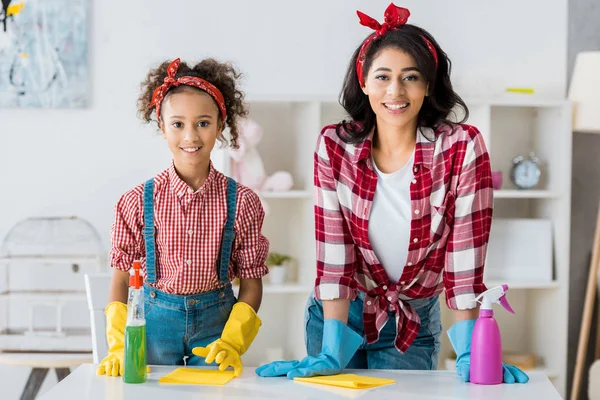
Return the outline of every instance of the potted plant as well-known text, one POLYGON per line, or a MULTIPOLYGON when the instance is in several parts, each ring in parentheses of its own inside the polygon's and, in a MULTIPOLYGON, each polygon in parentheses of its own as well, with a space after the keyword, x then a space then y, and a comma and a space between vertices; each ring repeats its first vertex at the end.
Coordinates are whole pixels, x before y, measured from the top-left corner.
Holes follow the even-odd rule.
POLYGON ((270 252, 267 258, 265 263, 269 269, 269 276, 271 284, 284 284, 286 277, 286 264, 293 259, 290 256, 283 254, 275 252, 270 252))

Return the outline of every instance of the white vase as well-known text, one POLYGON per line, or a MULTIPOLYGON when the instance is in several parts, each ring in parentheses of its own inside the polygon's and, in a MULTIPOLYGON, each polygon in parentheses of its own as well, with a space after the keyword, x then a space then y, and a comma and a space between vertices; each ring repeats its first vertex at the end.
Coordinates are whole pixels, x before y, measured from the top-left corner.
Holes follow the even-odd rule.
POLYGON ((279 265, 277 266, 273 266, 269 267, 269 274, 268 274, 270 281, 271 284, 275 285, 279 285, 284 284, 286 276, 286 268, 283 266, 279 265))

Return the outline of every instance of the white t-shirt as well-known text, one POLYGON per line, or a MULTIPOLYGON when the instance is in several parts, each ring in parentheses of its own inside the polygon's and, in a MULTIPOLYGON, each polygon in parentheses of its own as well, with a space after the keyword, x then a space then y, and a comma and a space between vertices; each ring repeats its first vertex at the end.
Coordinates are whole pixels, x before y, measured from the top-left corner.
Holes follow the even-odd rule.
POLYGON ((390 280, 395 283, 399 281, 406 263, 408 251, 410 235, 411 213, 410 184, 413 178, 413 172, 414 154, 401 169, 392 173, 383 173, 377 167, 372 158, 372 163, 378 179, 369 219, 368 231, 369 239, 375 254, 387 273, 390 280))

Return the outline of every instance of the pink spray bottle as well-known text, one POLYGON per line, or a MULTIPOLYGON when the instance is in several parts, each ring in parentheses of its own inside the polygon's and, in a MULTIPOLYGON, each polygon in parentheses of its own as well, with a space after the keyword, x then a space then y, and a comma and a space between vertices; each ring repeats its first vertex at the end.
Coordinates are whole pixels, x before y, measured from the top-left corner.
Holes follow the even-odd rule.
POLYGON ((470 367, 470 382, 477 384, 489 385, 498 384, 503 383, 502 348, 502 344, 499 327, 493 316, 492 303, 501 304, 508 312, 515 313, 508 302, 505 297, 505 293, 508 289, 508 285, 504 284, 485 291, 475 299, 481 304, 479 316, 475 324, 473 331, 471 344, 470 367))

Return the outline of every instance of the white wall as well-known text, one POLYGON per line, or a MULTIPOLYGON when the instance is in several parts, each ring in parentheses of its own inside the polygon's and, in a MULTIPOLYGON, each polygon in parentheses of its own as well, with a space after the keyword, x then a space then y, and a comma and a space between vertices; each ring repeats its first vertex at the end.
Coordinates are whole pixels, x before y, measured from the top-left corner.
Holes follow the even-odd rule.
MULTIPOLYGON (((77 215, 90 221, 99 230, 107 250, 114 203, 120 194, 166 167, 171 157, 161 138, 137 119, 135 106, 140 82, 150 67, 166 59, 177 57, 192 61, 209 56, 234 61, 245 74, 243 86, 252 97, 285 96, 337 96, 351 52, 370 31, 359 25, 355 12, 357 8, 380 20, 389 0, 307 0, 296 2, 276 0, 218 1, 99 0, 90 2, 90 45, 91 107, 84 110, 0 110, 0 239, 18 221, 29 216, 48 215, 77 215)), ((410 21, 426 28, 436 37, 453 61, 457 85, 470 95, 483 91, 495 93, 507 86, 525 86, 562 96, 566 83, 567 0, 505 0, 501 2, 488 0, 411 0, 402 2, 413 14, 410 21)), ((0 386, 6 399, 17 398, 24 383, 27 370, 0 367, 0 386)), ((45 383, 44 391, 56 380, 53 376, 45 383)))

